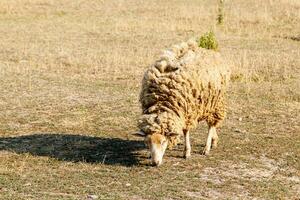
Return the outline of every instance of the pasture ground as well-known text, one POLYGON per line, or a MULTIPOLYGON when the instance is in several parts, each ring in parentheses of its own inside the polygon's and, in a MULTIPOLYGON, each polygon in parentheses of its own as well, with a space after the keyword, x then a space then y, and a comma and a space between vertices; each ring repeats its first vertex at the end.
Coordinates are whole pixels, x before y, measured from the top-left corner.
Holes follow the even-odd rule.
POLYGON ((35 199, 128 199, 136 200, 155 199, 299 199, 300 193, 300 5, 299 0, 267 0, 263 1, 227 0, 224 7, 225 16, 223 25, 217 25, 218 0, 151 0, 88 0, 1 0, 0 7, 0 199, 10 200, 35 199), (136 122, 141 112, 137 99, 144 70, 157 59, 162 49, 201 34, 213 29, 217 36, 221 52, 235 62, 228 95, 229 116, 219 130, 220 145, 207 157, 200 154, 205 142, 207 127, 202 122, 197 130, 192 131, 192 157, 188 161, 182 158, 182 144, 165 154, 163 166, 156 168, 149 166, 148 154, 141 140, 130 135, 136 130, 136 122))

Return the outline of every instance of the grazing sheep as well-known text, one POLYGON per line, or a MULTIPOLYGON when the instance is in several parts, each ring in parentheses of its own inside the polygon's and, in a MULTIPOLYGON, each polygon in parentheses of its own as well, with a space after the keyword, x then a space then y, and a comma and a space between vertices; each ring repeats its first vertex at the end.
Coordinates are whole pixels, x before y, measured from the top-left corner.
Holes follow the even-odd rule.
POLYGON ((162 158, 167 147, 175 145, 178 137, 183 134, 185 139, 184 157, 190 157, 191 149, 189 137, 189 133, 190 129, 195 128, 200 121, 205 120, 208 124, 209 128, 207 142, 203 153, 208 156, 211 147, 217 147, 218 137, 216 132, 216 128, 225 117, 226 111, 224 99, 226 91, 226 86, 229 80, 230 72, 229 65, 221 58, 220 54, 214 51, 200 48, 195 40, 191 40, 174 46, 170 49, 165 51, 158 61, 146 71, 142 83, 142 87, 140 95, 140 100, 143 110, 143 114, 138 124, 140 130, 137 134, 145 137, 145 142, 148 146, 150 150, 152 163, 159 166, 162 162, 162 158))

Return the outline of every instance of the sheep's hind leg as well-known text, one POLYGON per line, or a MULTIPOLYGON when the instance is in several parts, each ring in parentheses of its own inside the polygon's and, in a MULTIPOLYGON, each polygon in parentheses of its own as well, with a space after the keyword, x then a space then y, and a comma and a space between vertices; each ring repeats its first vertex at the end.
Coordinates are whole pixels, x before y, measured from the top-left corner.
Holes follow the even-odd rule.
POLYGON ((184 132, 185 141, 184 154, 184 158, 186 158, 186 159, 190 157, 191 155, 191 146, 190 144, 189 131, 187 130, 182 131, 184 132))
POLYGON ((212 137, 212 143, 211 148, 216 148, 217 147, 219 138, 216 131, 215 129, 214 134, 212 137))
POLYGON ((204 156, 205 155, 208 155, 212 146, 215 147, 216 147, 218 139, 217 133, 216 132, 216 128, 213 126, 209 126, 208 135, 206 145, 203 151, 204 156))

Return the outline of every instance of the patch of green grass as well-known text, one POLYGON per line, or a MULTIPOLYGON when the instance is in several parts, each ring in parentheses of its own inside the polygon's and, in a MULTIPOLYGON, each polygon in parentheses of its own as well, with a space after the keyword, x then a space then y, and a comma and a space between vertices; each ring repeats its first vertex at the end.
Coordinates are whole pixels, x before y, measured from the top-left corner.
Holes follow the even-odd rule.
POLYGON ((207 33, 206 33, 202 36, 200 38, 198 42, 199 46, 200 47, 208 49, 216 50, 214 51, 218 50, 218 43, 216 39, 215 34, 211 31, 207 33))

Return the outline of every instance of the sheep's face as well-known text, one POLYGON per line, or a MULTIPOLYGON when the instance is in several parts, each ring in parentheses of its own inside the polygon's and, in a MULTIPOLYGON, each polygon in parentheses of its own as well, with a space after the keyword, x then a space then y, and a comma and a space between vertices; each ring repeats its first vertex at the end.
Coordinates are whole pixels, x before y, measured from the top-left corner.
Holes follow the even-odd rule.
POLYGON ((145 137, 145 142, 147 146, 148 146, 150 151, 152 164, 158 166, 162 164, 162 162, 163 156, 168 145, 168 141, 166 137, 164 135, 158 134, 157 133, 155 134, 149 135, 145 137))

